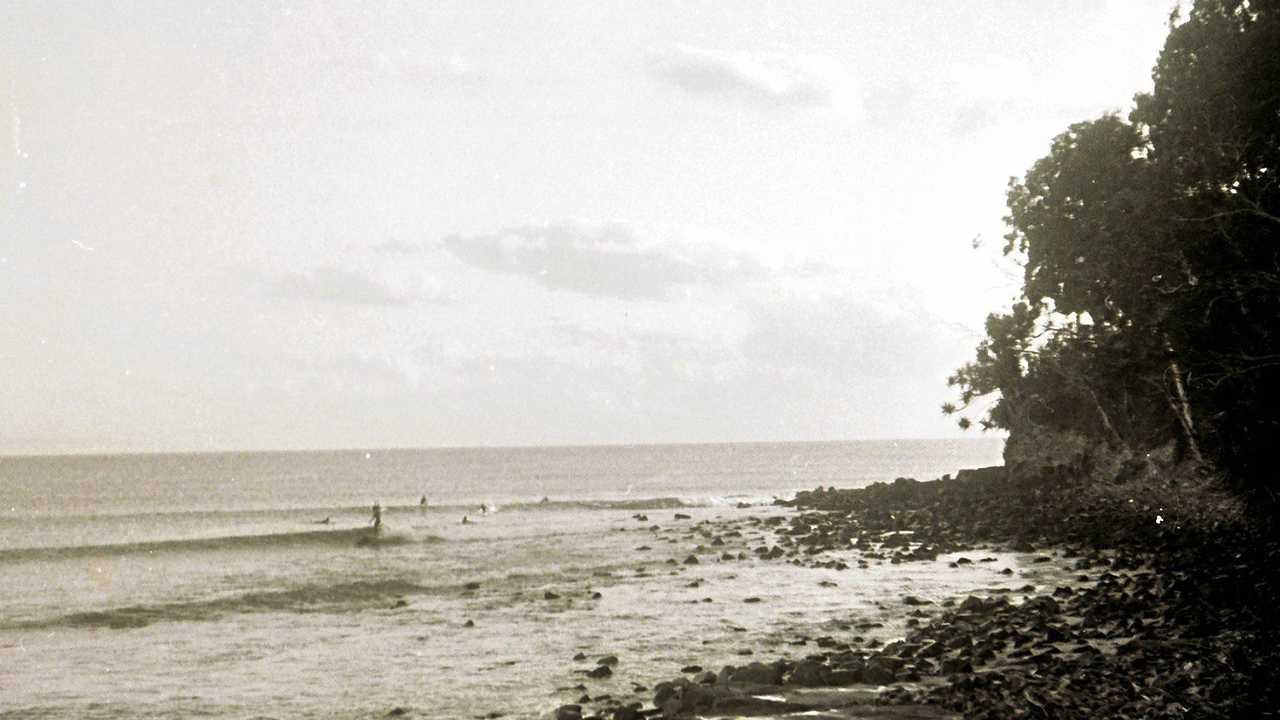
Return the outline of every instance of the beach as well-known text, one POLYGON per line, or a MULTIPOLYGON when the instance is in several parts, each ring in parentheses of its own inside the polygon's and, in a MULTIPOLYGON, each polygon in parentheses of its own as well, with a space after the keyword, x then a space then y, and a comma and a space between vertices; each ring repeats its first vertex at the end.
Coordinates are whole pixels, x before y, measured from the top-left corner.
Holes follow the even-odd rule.
MULTIPOLYGON (((572 497, 488 493, 485 513, 471 503, 385 503, 382 529, 370 528, 369 508, 339 504, 137 513, 123 499, 113 513, 6 515, 6 537, 50 538, 48 527, 81 527, 75 542, 10 545, 0 551, 5 616, 0 623, 0 673, 6 717, 343 717, 496 718, 813 716, 851 718, 1179 716, 1228 717, 1249 695, 1250 657, 1259 622, 1248 615, 1271 586, 1241 584, 1256 561, 1209 558, 1235 545, 1211 542, 1178 507, 1150 507, 1147 496, 1104 510, 1087 503, 1081 478, 1017 476, 998 465, 926 482, 904 477, 871 481, 887 453, 858 446, 720 447, 660 453, 694 493, 641 498, 606 479, 620 470, 615 456, 586 481, 582 451, 564 450, 561 459, 591 491, 572 497), (705 460, 731 456, 758 471, 756 493, 732 493, 723 466, 705 460), (790 463, 820 472, 829 484, 789 491, 790 463), (834 489, 840 474, 861 472, 856 489, 834 489)), ((938 466, 957 462, 954 446, 917 444, 899 448, 938 466)), ((333 461, 313 458, 267 464, 298 468, 333 461)), ((494 467, 518 467, 499 451, 488 456, 494 467)), ((245 476, 246 498, 262 497, 245 476)), ((973 460, 991 451, 970 446, 973 460)))
POLYGON ((816 484, 864 485, 891 477, 898 466, 936 474, 999 457, 999 443, 907 442, 490 450, 33 458, 0 460, 5 513, 0 521, 0 680, 4 711, 18 717, 137 717, 199 714, 214 717, 381 717, 398 707, 419 717, 543 717, 585 694, 575 689, 600 656, 618 656, 615 679, 591 679, 592 693, 651 700, 651 688, 691 664, 728 663, 784 645, 813 623, 847 623, 851 610, 885 626, 867 630, 887 643, 901 629, 892 600, 903 592, 964 591, 1005 577, 924 572, 901 575, 890 564, 869 571, 875 582, 854 583, 846 571, 792 565, 754 553, 794 511, 772 503, 816 484), (378 544, 364 544, 374 500, 382 503, 384 526, 378 544), (723 547, 703 535, 720 523, 723 547))

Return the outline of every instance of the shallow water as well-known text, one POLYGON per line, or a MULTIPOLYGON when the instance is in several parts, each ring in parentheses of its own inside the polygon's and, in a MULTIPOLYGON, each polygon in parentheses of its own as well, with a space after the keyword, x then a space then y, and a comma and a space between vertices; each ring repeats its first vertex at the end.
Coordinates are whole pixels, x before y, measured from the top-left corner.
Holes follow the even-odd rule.
POLYGON ((332 478, 349 477, 364 454, 0 461, 0 499, 8 510, 0 522, 0 709, 40 717, 380 717, 400 706, 419 717, 463 718, 499 711, 529 718, 589 693, 627 696, 633 682, 651 685, 696 662, 708 668, 815 650, 787 644, 798 634, 863 621, 885 624, 860 633, 887 640, 903 633, 900 596, 941 598, 986 587, 1016 587, 1051 569, 1019 558, 948 568, 945 560, 841 572, 760 560, 749 552, 766 539, 746 519, 789 511, 768 506, 737 507, 817 485, 854 486, 907 473, 923 478, 991 462, 999 447, 916 443, 904 464, 926 472, 887 470, 894 453, 864 444, 691 446, 683 465, 678 450, 659 453, 661 464, 632 448, 607 461, 605 449, 492 450, 482 463, 468 455, 474 475, 430 487, 433 506, 414 508, 422 477, 445 462, 422 452, 416 467, 405 455, 360 479, 357 490, 332 478), (388 506, 382 543, 362 546, 368 512, 354 501, 371 486, 388 506), (742 529, 744 537, 715 548, 699 531, 702 519, 742 529), (579 675, 602 654, 618 655, 617 676, 593 681, 579 675), (240 496, 221 491, 213 500, 197 491, 219 473, 236 475, 240 496), (59 505, 32 488, 41 485, 79 505, 59 505), (188 460, 181 477, 151 478, 188 460), (719 561, 720 552, 746 552, 747 560, 719 561), (158 486, 143 496, 126 479, 158 486), (483 517, 474 512, 481 500, 498 508, 483 517))

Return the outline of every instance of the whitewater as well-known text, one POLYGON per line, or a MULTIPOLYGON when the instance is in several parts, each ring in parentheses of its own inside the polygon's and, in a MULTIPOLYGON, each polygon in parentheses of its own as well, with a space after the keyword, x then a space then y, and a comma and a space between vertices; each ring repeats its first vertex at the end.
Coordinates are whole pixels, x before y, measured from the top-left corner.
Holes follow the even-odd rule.
POLYGON ((903 630, 884 603, 905 593, 939 597, 1008 581, 980 567, 961 572, 886 565, 851 573, 802 567, 748 556, 726 563, 700 545, 700 522, 736 523, 789 511, 772 503, 815 486, 857 487, 902 476, 924 479, 999 462, 1001 441, 973 440, 139 455, 0 458, 0 712, 7 716, 61 718, 204 717, 381 717, 398 708, 417 718, 539 717, 582 694, 584 665, 573 657, 615 655, 627 666, 626 681, 591 681, 590 693, 627 694, 694 664, 739 663, 756 648, 785 644, 800 629, 865 620, 868 635, 889 639, 903 630), (383 507, 383 529, 374 535, 368 526, 375 501, 383 507))

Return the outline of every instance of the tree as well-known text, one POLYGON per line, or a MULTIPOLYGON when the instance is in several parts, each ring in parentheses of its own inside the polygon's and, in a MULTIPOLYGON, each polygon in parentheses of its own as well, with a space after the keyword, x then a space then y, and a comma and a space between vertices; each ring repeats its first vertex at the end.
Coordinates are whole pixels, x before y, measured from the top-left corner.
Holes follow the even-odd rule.
POLYGON ((1009 181, 1006 252, 1025 258, 1023 296, 1010 313, 992 315, 974 361, 953 375, 963 408, 984 395, 1000 394, 981 424, 1017 432, 1031 426, 1073 430, 1109 443, 1140 447, 1178 439, 1193 457, 1204 453, 1256 499, 1272 500, 1280 453, 1280 275, 1280 0, 1199 0, 1182 24, 1174 24, 1153 72, 1154 92, 1138 96, 1127 121, 1114 114, 1070 126, 1022 178, 1009 181))

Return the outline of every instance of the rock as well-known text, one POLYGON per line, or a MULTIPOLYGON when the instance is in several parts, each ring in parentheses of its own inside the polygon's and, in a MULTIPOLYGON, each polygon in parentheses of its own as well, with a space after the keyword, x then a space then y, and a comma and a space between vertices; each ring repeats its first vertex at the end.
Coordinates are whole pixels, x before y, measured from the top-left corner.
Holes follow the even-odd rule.
POLYGON ((683 561, 684 564, 689 565, 695 565, 699 564, 699 560, 696 556, 691 554, 683 561))
POLYGON ((892 683, 895 679, 894 673, 881 666, 873 666, 870 664, 863 670, 860 677, 861 682, 876 685, 886 685, 892 683))
POLYGON ((746 666, 733 669, 729 676, 729 682, 745 684, 777 685, 781 683, 782 677, 781 669, 775 666, 757 662, 752 662, 746 666))
POLYGON ((400 717, 405 715, 409 712, 406 708, 400 707, 395 707, 386 713, 385 717, 400 717))
POLYGON ((471 628, 475 626, 473 620, 467 619, 463 625, 463 626, 467 628, 471 628))
POLYGON ((582 720, 582 710, 581 705, 573 704, 559 706, 556 710, 554 716, 555 720, 582 720))
POLYGON ((592 678, 599 679, 611 677, 613 673, 611 669, 608 665, 600 665, 585 674, 592 678))
POLYGON ((690 665, 682 668, 681 671, 682 673, 693 674, 700 673, 704 670, 701 666, 697 665, 690 665))
POLYGON ((973 666, 966 660, 962 658, 956 657, 954 658, 947 658, 942 661, 941 668, 941 673, 949 675, 963 673, 973 673, 973 666))
POLYGON ((478 582, 468 582, 464 584, 464 589, 469 591, 472 590, 478 590, 482 585, 478 582))
POLYGON ((600 658, 597 662, 598 665, 605 666, 616 666, 620 660, 614 655, 607 655, 600 658))
POLYGON ((703 685, 709 685, 716 684, 718 680, 717 675, 709 670, 704 672, 700 673, 694 678, 694 682, 703 685))
POLYGON ((908 595, 903 597, 903 603, 909 606, 917 606, 929 604, 932 604, 931 601, 925 600, 913 595, 908 595))
POLYGON ((759 603, 763 601, 760 597, 756 597, 751 597, 745 598, 743 602, 750 604, 759 603))
POLYGON ((551 591, 544 591, 544 599, 548 600, 552 600, 559 599, 561 596, 551 591))
POLYGON ((691 519, 691 516, 685 514, 679 513, 674 513, 674 520, 680 520, 691 519))
POLYGON ((581 661, 587 659, 587 655, 581 652, 579 652, 573 656, 573 661, 581 661))
POLYGON ((827 666, 820 663, 806 660, 799 662, 791 672, 787 680, 787 684, 808 687, 819 687, 828 684, 830 677, 830 670, 827 666))
POLYGON ((848 669, 843 668, 833 670, 829 673, 828 683, 833 686, 848 686, 859 682, 862 678, 862 669, 848 669))

